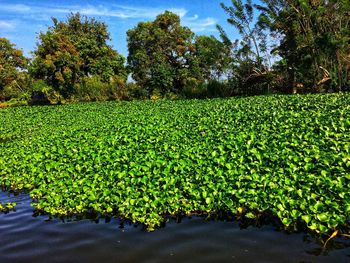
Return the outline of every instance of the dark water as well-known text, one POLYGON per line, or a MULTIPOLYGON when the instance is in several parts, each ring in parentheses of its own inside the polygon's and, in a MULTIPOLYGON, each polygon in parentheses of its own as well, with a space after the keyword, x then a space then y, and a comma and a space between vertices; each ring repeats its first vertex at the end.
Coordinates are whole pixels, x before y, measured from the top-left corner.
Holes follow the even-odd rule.
POLYGON ((208 221, 195 217, 183 219, 181 223, 170 221, 165 227, 150 233, 143 230, 142 226, 136 226, 128 224, 121 225, 120 221, 113 219, 107 223, 102 219, 97 223, 87 219, 78 221, 70 220, 51 219, 47 216, 41 216, 33 217, 33 210, 30 206, 30 198, 25 195, 15 196, 11 194, 0 192, 0 202, 12 201, 17 203, 16 212, 5 214, 0 214, 0 262, 116 262, 261 262, 350 262, 350 240, 343 238, 337 238, 331 241, 327 249, 323 250, 321 243, 304 233, 298 233, 288 234, 276 231, 272 226, 265 226, 260 228, 252 227, 241 230, 237 222, 226 222, 208 221))

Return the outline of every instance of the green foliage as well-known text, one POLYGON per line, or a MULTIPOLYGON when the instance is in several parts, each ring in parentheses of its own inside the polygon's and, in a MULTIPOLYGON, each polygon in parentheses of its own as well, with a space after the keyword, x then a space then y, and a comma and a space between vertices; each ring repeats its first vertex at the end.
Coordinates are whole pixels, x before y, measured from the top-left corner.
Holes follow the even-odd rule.
POLYGON ((127 84, 126 82, 125 88, 127 92, 129 95, 129 99, 145 99, 148 97, 147 90, 143 88, 139 85, 136 83, 132 82, 128 82, 127 84))
POLYGON ((76 87, 85 81, 87 77, 96 76, 103 82, 108 83, 115 77, 126 80, 126 70, 124 66, 124 58, 115 51, 107 43, 110 39, 106 24, 86 17, 82 17, 79 13, 69 15, 66 23, 53 18, 53 26, 49 27, 47 32, 41 32, 39 35, 39 42, 37 48, 34 52, 34 57, 30 69, 31 74, 35 78, 44 80, 48 85, 52 87, 62 95, 68 97, 74 93, 76 87))
POLYGON ((54 87, 49 86, 45 81, 41 80, 37 80, 32 83, 31 92, 31 96, 29 100, 28 100, 30 105, 41 105, 54 104, 52 105, 64 103, 65 101, 61 94, 57 91, 52 88, 54 87))
POLYGON ((242 50, 246 49, 245 55, 258 64, 262 64, 261 47, 259 40, 259 34, 258 30, 259 28, 255 26, 254 21, 254 9, 251 0, 247 0, 243 2, 240 0, 232 0, 232 6, 227 6, 223 3, 220 4, 223 9, 229 16, 227 20, 229 24, 233 25, 239 32, 242 37, 241 41, 242 50))
POLYGON ((211 80, 205 85, 207 92, 207 97, 213 98, 218 97, 229 97, 233 95, 234 95, 234 90, 231 88, 229 83, 227 82, 222 82, 215 80, 211 80))
POLYGON ((28 107, 1 109, 0 120, 0 185, 6 189, 26 190, 35 201, 32 205, 37 209, 58 216, 70 216, 93 211, 99 213, 127 218, 153 229, 161 224, 165 215, 192 214, 215 214, 222 211, 252 218, 269 213, 279 218, 287 229, 302 225, 315 232, 326 233, 336 230, 347 231, 350 226, 350 173, 350 94, 331 94, 327 95, 282 96, 266 96, 228 99, 196 100, 115 102, 75 104, 52 107, 28 107))
POLYGON ((105 23, 76 13, 70 14, 65 22, 52 18, 53 25, 39 35, 34 57, 30 63, 29 69, 34 82, 26 72, 28 61, 17 48, 5 38, 0 38, 0 101, 10 100, 33 104, 62 103, 66 101, 79 101, 145 98, 198 98, 239 95, 252 95, 276 93, 306 93, 341 92, 350 90, 350 2, 334 0, 263 0, 256 4, 249 0, 231 0, 231 6, 221 2, 221 7, 228 16, 227 22, 238 30, 241 39, 231 40, 221 26, 217 25, 221 41, 212 36, 197 36, 188 28, 181 25, 180 17, 168 11, 158 15, 154 21, 142 22, 127 32, 128 48, 128 71, 124 65, 125 61, 108 43, 111 39, 105 23), (38 81, 45 81, 46 89, 38 90, 35 86, 38 81), (136 83, 125 84, 129 72, 136 83))
POLYGON ((237 95, 257 95, 266 94, 270 93, 271 82, 274 77, 274 72, 266 69, 265 67, 254 62, 248 59, 246 60, 241 60, 233 66, 233 72, 231 76, 230 81, 235 87, 234 92, 237 95))
POLYGON ((185 82, 185 86, 182 93, 180 94, 182 95, 186 98, 192 99, 195 98, 203 98, 207 97, 207 90, 205 86, 202 82, 195 78, 187 78, 185 82))
POLYGON ((227 20, 229 24, 233 25, 237 29, 241 36, 241 38, 233 42, 229 41, 223 29, 219 25, 218 27, 223 43, 227 44, 231 51, 228 57, 231 59, 228 80, 231 90, 230 94, 243 95, 254 95, 270 93, 271 86, 270 88, 271 79, 274 75, 271 70, 271 64, 269 52, 270 47, 267 41, 268 36, 261 25, 255 22, 254 13, 256 11, 250 0, 245 1, 237 0, 232 0, 232 6, 227 6, 221 2, 221 6, 229 16, 227 20))
POLYGON ((183 89, 187 78, 196 77, 197 66, 194 54, 195 50, 194 39, 194 34, 189 28, 181 26, 179 16, 168 11, 159 15, 153 22, 141 22, 134 28, 127 31, 128 51, 129 49, 128 64, 133 78, 139 86, 146 90, 149 96, 153 95, 154 90, 159 90, 163 96, 169 92, 180 93, 183 89))
POLYGON ((257 6, 261 12, 259 24, 263 28, 270 30, 271 35, 280 37, 280 42, 276 47, 276 51, 285 63, 285 67, 281 73, 285 75, 291 89, 300 83, 307 89, 313 92, 326 92, 350 90, 349 76, 350 72, 350 48, 349 44, 350 38, 350 5, 349 1, 327 0, 314 1, 296 0, 264 0, 262 6, 257 6))
POLYGON ((1 94, 0 96, 6 101, 13 99, 26 99, 29 95, 28 91, 24 90, 20 87, 17 86, 17 81, 13 81, 12 84, 9 85, 4 88, 0 93, 1 94), (14 84, 16 85, 11 85, 14 84))
POLYGON ((318 1, 290 0, 263 0, 261 4, 252 4, 252 0, 232 0, 232 5, 228 6, 222 3, 222 7, 229 17, 227 21, 237 29, 242 38, 235 42, 231 42, 221 27, 217 27, 225 44, 231 46, 232 70, 233 76, 229 76, 230 82, 235 84, 239 94, 262 94, 274 92, 294 93, 346 91, 350 89, 349 77, 350 71, 350 48, 349 44, 350 34, 350 6, 349 1, 324 0, 318 1), (259 16, 257 22, 255 16, 259 16))
POLYGON ((13 202, 3 203, 0 202, 0 212, 7 213, 12 210, 14 210, 14 209, 16 205, 17 204, 13 202))
POLYGON ((231 62, 230 53, 230 47, 221 42, 212 36, 197 36, 195 40, 196 53, 196 57, 198 61, 198 65, 200 74, 203 79, 207 81, 214 80, 220 80, 225 74, 231 62))
POLYGON ((93 77, 84 77, 81 85, 77 85, 74 92, 73 96, 75 96, 78 101, 103 101, 115 99, 118 99, 120 91, 122 91, 125 84, 123 79, 115 79, 107 83, 102 81, 100 77, 95 76, 93 77))
POLYGON ((28 101, 24 99, 18 98, 11 98, 11 99, 5 102, 0 104, 0 108, 13 107, 23 106, 27 106, 28 105, 28 101))
POLYGON ((24 89, 27 82, 28 77, 25 71, 28 63, 28 59, 23 56, 23 52, 15 47, 10 41, 5 38, 0 38, 0 100, 6 100, 16 96, 24 89))

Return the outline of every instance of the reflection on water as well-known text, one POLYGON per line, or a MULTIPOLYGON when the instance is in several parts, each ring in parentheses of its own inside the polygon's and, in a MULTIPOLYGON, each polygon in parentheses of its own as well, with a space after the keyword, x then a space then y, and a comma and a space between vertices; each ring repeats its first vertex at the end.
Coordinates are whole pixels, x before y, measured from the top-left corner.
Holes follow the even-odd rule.
POLYGON ((242 230, 237 222, 207 221, 197 217, 185 218, 179 223, 172 221, 168 222, 165 227, 150 233, 146 232, 141 226, 136 226, 113 219, 104 218, 94 221, 86 219, 80 220, 73 219, 67 220, 53 219, 46 215, 34 217, 29 196, 22 194, 16 196, 0 192, 0 202, 17 202, 16 212, 5 214, 0 214, 0 262, 163 262, 305 262, 350 262, 350 240, 343 238, 337 238, 329 242, 327 249, 323 249, 321 244, 305 233, 298 233, 288 234, 276 231, 274 227, 267 225, 260 228, 251 227, 242 230))

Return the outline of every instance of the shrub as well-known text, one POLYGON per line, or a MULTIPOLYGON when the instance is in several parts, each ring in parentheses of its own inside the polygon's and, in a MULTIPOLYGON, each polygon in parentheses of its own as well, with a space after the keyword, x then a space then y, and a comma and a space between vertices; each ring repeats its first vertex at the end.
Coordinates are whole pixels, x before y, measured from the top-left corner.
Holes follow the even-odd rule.
POLYGON ((207 91, 205 85, 202 84, 198 79, 194 78, 190 78, 186 79, 184 88, 182 93, 185 98, 204 98, 206 95, 207 91))
POLYGON ((13 80, 8 84, 1 90, 0 91, 0 101, 7 101, 12 99, 13 98, 21 99, 26 100, 30 97, 32 82, 32 80, 29 75, 25 72, 21 72, 17 74, 17 79, 13 80))
POLYGON ((79 101, 92 101, 107 100, 107 97, 103 94, 106 92, 104 91, 108 89, 108 84, 101 81, 99 77, 84 77, 81 84, 76 84, 74 88, 74 91, 73 96, 79 101))
POLYGON ((62 95, 57 91, 52 88, 52 87, 48 85, 42 80, 38 80, 33 83, 31 91, 31 95, 30 99, 29 104, 34 105, 38 105, 57 104, 62 104, 65 102, 62 95))
POLYGON ((233 91, 227 83, 215 80, 211 80, 206 84, 207 96, 212 98, 217 97, 228 97, 233 95, 233 91))
POLYGON ((127 91, 129 95, 129 99, 145 99, 148 97, 148 93, 146 89, 142 88, 141 86, 136 83, 132 82, 130 82, 125 84, 125 88, 127 91))

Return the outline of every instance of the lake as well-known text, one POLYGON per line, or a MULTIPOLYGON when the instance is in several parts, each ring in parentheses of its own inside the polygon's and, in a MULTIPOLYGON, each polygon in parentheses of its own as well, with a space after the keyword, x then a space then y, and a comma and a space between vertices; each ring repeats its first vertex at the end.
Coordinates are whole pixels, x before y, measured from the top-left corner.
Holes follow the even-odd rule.
POLYGON ((34 216, 34 210, 30 205, 31 199, 25 194, 14 195, 6 192, 0 192, 0 202, 17 202, 16 211, 0 215, 0 262, 136 262, 278 262, 350 262, 350 240, 345 238, 337 238, 329 242, 327 249, 323 249, 321 242, 306 233, 287 233, 279 231, 272 225, 266 225, 258 228, 253 226, 242 228, 238 222, 231 222, 208 220, 199 217, 183 218, 180 223, 170 219, 164 227, 148 233, 141 225, 135 225, 115 219, 98 218, 99 220, 84 219, 80 220, 74 219, 63 220, 45 215, 34 216))

